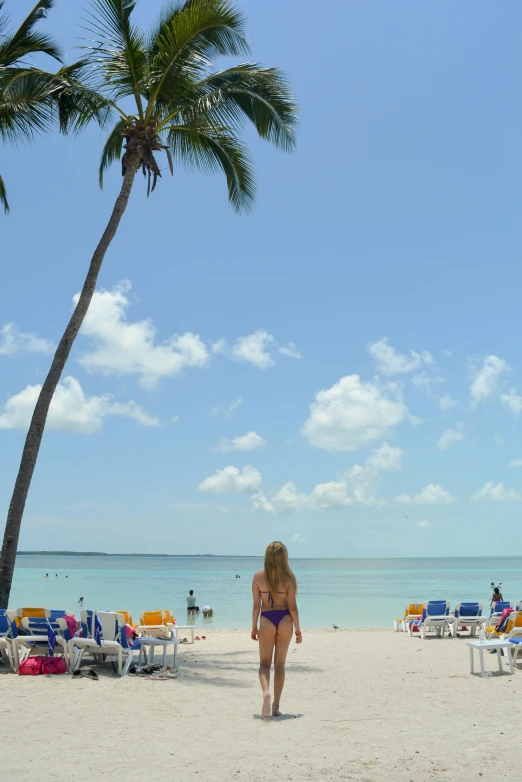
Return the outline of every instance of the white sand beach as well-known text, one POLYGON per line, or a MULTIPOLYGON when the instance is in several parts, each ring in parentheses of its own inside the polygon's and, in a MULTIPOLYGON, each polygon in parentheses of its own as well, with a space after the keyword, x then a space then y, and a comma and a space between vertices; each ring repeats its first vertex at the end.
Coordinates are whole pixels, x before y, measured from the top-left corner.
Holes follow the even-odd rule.
POLYGON ((0 675, 2 767, 5 780, 136 780, 140 779, 225 780, 358 780, 362 782, 402 782, 432 780, 514 780, 519 778, 518 731, 522 718, 522 670, 499 674, 495 657, 487 655, 486 668, 494 672, 488 679, 469 675, 468 650, 464 638, 422 640, 387 631, 304 631, 303 645, 290 647, 285 693, 281 705, 284 715, 265 724, 259 717, 261 695, 257 677, 257 647, 246 631, 208 631, 207 640, 181 646, 177 680, 151 681, 129 676, 119 679, 107 665, 98 682, 66 676, 20 677, 3 671, 0 675))

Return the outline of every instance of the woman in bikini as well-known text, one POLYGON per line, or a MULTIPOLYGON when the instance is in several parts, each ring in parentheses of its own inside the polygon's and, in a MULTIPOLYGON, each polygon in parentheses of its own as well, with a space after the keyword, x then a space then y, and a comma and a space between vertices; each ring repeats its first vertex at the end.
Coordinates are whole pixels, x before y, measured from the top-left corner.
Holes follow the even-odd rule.
POLYGON ((290 642, 295 626, 296 643, 302 642, 296 598, 297 590, 297 582, 288 562, 288 551, 283 543, 276 541, 268 545, 265 554, 264 569, 254 575, 252 586, 253 598, 253 609, 251 638, 259 642, 260 662, 259 677, 263 694, 262 717, 268 720, 271 715, 275 717, 280 715, 279 706, 285 679, 285 663, 290 642), (270 671, 273 659, 274 666, 274 697, 271 709, 270 700, 270 671))

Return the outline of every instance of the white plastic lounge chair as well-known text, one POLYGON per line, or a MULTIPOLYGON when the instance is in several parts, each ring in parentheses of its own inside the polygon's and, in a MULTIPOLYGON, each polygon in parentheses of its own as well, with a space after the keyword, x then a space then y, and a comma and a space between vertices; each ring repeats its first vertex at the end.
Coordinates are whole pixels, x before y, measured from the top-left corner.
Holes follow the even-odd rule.
POLYGON ((74 673, 80 666, 82 658, 85 653, 94 655, 97 659, 101 654, 109 658, 116 657, 118 665, 118 672, 120 676, 127 672, 123 670, 123 658, 139 652, 139 648, 130 647, 127 642, 126 626, 124 616, 115 612, 91 611, 81 611, 81 628, 85 628, 90 637, 75 637, 69 641, 69 653, 71 672, 74 673))
POLYGON ((506 628, 504 633, 500 637, 504 640, 508 640, 512 638, 522 637, 522 611, 514 611, 509 615, 506 628))
POLYGON ((15 613, 7 609, 0 611, 0 658, 4 652, 8 660, 11 670, 17 672, 17 659, 13 653, 12 642, 18 635, 15 618, 15 613))
POLYGON ((409 622, 420 619, 422 615, 424 604, 422 603, 410 603, 405 607, 404 616, 395 620, 394 621, 394 632, 399 632, 400 629, 403 632, 407 632, 409 622))
POLYGON ((465 602, 456 604, 454 614, 455 619, 454 628, 455 633, 466 628, 473 638, 476 634, 476 628, 487 623, 487 617, 482 617, 483 604, 478 602, 465 602))
POLYGON ((455 633, 454 626, 455 618, 449 615, 449 601, 429 601, 425 606, 420 620, 414 620, 408 624, 408 632, 411 637, 413 634, 413 627, 417 626, 420 632, 421 638, 425 639, 427 631, 434 631, 437 636, 443 637, 446 629, 449 629, 452 637, 455 633))
POLYGON ((16 662, 17 668, 23 660, 30 656, 32 651, 44 652, 48 655, 48 628, 50 625, 56 636, 56 641, 55 652, 57 651, 63 655, 67 669, 69 669, 69 665, 68 642, 70 638, 69 630, 66 621, 61 618, 54 620, 42 618, 34 618, 24 617, 22 620, 22 627, 29 635, 19 635, 10 642, 13 650, 16 654, 16 662))

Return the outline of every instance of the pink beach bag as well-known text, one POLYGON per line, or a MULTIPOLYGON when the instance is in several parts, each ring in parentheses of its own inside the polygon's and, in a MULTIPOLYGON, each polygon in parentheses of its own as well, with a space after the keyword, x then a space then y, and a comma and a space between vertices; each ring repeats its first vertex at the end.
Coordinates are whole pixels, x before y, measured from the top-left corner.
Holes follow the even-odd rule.
POLYGON ((22 662, 19 667, 18 672, 19 675, 31 675, 33 676, 41 674, 42 663, 42 659, 41 655, 36 657, 29 657, 22 662))
POLYGON ((43 675, 66 674, 66 665, 63 657, 48 657, 36 656, 34 657, 29 657, 20 664, 18 672, 19 675, 43 675))
POLYGON ((66 665, 63 657, 42 657, 41 671, 42 675, 59 674, 66 674, 66 665))

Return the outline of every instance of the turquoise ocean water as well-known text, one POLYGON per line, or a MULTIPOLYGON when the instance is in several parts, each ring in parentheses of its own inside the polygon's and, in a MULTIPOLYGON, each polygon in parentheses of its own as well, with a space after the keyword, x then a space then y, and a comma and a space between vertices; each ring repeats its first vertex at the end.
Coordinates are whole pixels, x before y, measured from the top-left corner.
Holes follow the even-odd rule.
MULTIPOLYGON (((214 609, 214 617, 209 623, 218 628, 249 628, 251 621, 251 581, 253 573, 262 567, 262 558, 246 557, 158 557, 31 556, 19 555, 17 559, 10 607, 42 605, 49 608, 66 608, 79 615, 78 597, 84 596, 84 607, 102 610, 130 610, 136 619, 142 610, 169 608, 174 611, 178 624, 187 624, 185 596, 193 588, 199 607, 209 603, 214 609)), ((488 607, 491 594, 489 587, 491 581, 503 581, 503 597, 514 602, 522 599, 522 557, 480 558, 352 559, 293 559, 291 563, 299 583, 298 603, 303 627, 328 628, 334 623, 344 628, 390 627, 394 618, 402 614, 406 602, 430 599, 450 599, 452 606, 459 601, 480 600, 488 607)), ((194 619, 196 626, 205 626, 205 621, 200 615, 194 619)))

